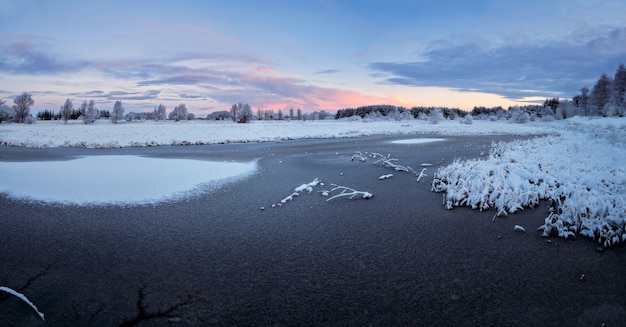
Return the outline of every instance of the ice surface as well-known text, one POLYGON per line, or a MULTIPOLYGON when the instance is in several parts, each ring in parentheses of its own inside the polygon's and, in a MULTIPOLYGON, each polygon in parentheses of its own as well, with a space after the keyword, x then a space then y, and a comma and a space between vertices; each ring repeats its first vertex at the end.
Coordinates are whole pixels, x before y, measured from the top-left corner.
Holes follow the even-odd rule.
POLYGON ((54 202, 81 204, 120 203, 142 203, 160 201, 179 197, 194 192, 209 191, 234 178, 244 177, 255 170, 257 163, 218 162, 183 159, 168 159, 123 155, 111 155, 107 156, 88 156, 66 161, 0 162, 0 171, 3 177, 0 181, 0 191, 5 192, 14 197, 54 202))
POLYGON ((445 139, 443 138, 416 138, 414 139, 410 139, 396 140, 391 142, 391 143, 396 144, 420 144, 436 142, 445 141, 445 139))
MULTIPOLYGON (((277 141, 298 139, 354 137, 379 134, 396 135, 410 135, 411 139, 402 142, 429 142, 436 138, 419 138, 415 135, 445 135, 547 135, 533 140, 495 144, 487 160, 459 160, 439 170, 434 177, 433 190, 445 192, 444 205, 449 208, 462 205, 480 209, 496 208, 496 214, 503 215, 537 205, 541 199, 554 199, 557 210, 547 217, 541 229, 545 235, 554 234, 566 238, 581 235, 591 237, 606 247, 626 241, 626 118, 600 118, 574 117, 549 123, 536 121, 525 124, 515 124, 505 121, 488 121, 476 120, 470 125, 448 120, 435 124, 419 120, 393 121, 353 121, 343 120, 321 121, 254 121, 248 125, 229 122, 189 121, 183 122, 135 122, 115 124, 101 120, 92 125, 85 125, 80 122, 63 123, 55 121, 32 124, 2 124, 0 131, 0 145, 28 147, 47 147, 66 146, 91 148, 277 141)), ((127 193, 113 200, 126 202, 174 196, 192 189, 197 189, 197 184, 230 176, 239 176, 254 169, 254 163, 243 164, 245 168, 240 173, 203 177, 204 172, 215 170, 213 163, 195 162, 200 168, 178 169, 167 163, 149 173, 153 177, 143 181, 129 181, 132 177, 127 163, 100 164, 102 179, 111 181, 109 188, 115 194, 127 193), (121 186, 161 183, 151 189, 161 191, 154 194, 121 186)), ((9 163, 0 163, 0 191, 9 191, 9 180, 13 179, 10 193, 33 198, 33 194, 52 199, 63 196, 63 201, 75 201, 95 186, 106 183, 93 181, 97 172, 89 171, 77 177, 75 172, 86 168, 82 166, 70 171, 66 161, 56 168, 44 173, 41 167, 13 173, 5 170, 9 163), (17 190, 26 185, 31 185, 27 190, 17 190)), ((93 196, 110 202, 111 195, 93 196)), ((228 164, 228 169, 234 169, 237 165, 228 164)))

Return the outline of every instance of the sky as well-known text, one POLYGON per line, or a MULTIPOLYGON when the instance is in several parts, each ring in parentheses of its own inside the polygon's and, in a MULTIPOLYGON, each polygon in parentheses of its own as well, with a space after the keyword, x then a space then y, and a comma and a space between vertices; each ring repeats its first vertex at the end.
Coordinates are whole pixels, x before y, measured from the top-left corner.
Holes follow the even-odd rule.
POLYGON ((68 97, 76 106, 93 98, 99 109, 111 110, 115 101, 121 100, 127 111, 149 111, 159 104, 166 105, 168 112, 179 104, 185 104, 189 111, 201 116, 219 110, 228 110, 233 103, 249 103, 253 109, 327 111, 372 104, 388 104, 404 106, 442 106, 470 109, 476 106, 507 106, 541 102, 550 97, 571 98, 584 86, 592 87, 602 73, 613 75, 620 63, 626 63, 626 3, 622 0, 435 0, 341 1, 337 0, 197 1, 128 0, 124 1, 66 0, 0 0, 0 98, 11 104, 16 95, 29 91, 35 100, 34 111, 57 110, 68 97))

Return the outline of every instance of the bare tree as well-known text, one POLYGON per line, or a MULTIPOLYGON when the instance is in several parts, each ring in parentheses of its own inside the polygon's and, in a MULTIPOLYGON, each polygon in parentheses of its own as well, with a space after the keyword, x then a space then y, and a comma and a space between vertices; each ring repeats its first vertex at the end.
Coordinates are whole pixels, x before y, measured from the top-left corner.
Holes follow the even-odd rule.
POLYGON ((61 106, 60 110, 60 114, 62 119, 65 124, 67 124, 68 119, 69 120, 73 110, 73 105, 72 101, 68 98, 65 102, 64 105, 61 106))
POLYGON ((29 114, 30 108, 34 105, 34 101, 31 94, 26 92, 23 93, 14 98, 14 104, 13 108, 15 113, 14 121, 18 123, 24 123, 29 114))
POLYGON ((114 104, 113 110, 110 116, 110 120, 115 124, 124 117, 124 109, 121 101, 117 100, 114 104))

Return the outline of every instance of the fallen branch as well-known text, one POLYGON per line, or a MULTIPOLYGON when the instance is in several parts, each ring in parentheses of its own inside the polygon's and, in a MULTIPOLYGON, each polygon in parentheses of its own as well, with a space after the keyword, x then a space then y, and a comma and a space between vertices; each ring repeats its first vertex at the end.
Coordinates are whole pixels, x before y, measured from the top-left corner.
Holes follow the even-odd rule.
POLYGON ((377 160, 373 163, 376 164, 381 163, 384 165, 383 166, 392 168, 396 171, 401 171, 416 174, 415 170, 409 166, 403 166, 396 163, 395 162, 399 160, 397 159, 391 158, 391 155, 389 154, 386 156, 381 155, 383 154, 377 153, 371 153, 370 156, 377 160))
POLYGON ((312 192, 314 187, 324 184, 317 178, 314 179, 314 180, 308 183, 300 185, 294 189, 293 193, 292 193, 281 200, 280 200, 278 204, 273 204, 272 207, 279 207, 287 203, 288 202, 293 201, 294 197, 295 197, 299 196, 301 192, 306 191, 308 195, 312 192))
POLYGON ((44 314, 38 310, 38 308, 24 295, 23 294, 13 290, 13 289, 4 286, 0 286, 0 291, 3 291, 12 295, 18 298, 31 307, 39 316, 42 320, 43 321, 45 321, 44 314))
POLYGON ((329 191, 324 194, 328 195, 333 192, 339 190, 341 190, 341 192, 327 199, 326 201, 330 201, 336 198, 343 197, 349 197, 349 199, 353 199, 358 196, 361 196, 362 199, 368 199, 374 196, 370 193, 365 191, 358 191, 348 187, 344 186, 340 186, 333 184, 333 185, 337 186, 335 187, 329 191))

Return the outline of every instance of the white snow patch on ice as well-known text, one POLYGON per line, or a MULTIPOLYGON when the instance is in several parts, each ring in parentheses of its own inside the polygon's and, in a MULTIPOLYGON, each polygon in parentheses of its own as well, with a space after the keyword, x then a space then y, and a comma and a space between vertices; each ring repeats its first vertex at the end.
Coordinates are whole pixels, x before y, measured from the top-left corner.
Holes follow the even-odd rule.
POLYGON ((184 159, 166 159, 124 155, 110 155, 108 156, 90 156, 64 161, 0 162, 0 171, 3 177, 0 181, 0 192, 4 192, 13 197, 30 199, 49 202, 77 204, 126 204, 158 202, 210 191, 238 178, 242 178, 252 173, 256 168, 256 162, 241 163, 237 162, 218 162, 184 159))
POLYGON ((436 142, 445 141, 445 139, 443 138, 414 138, 416 139, 411 139, 395 140, 390 143, 397 144, 422 144, 436 142))

